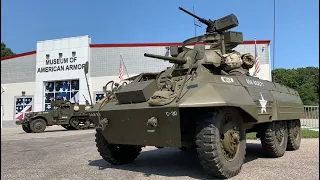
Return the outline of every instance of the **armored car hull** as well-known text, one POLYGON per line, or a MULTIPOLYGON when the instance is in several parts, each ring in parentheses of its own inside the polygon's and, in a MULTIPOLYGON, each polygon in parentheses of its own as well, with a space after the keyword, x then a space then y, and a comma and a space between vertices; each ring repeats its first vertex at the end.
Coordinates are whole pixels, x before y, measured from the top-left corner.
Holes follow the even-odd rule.
MULTIPOLYGON (((119 144, 138 145, 145 146, 147 145, 165 147, 181 147, 185 130, 183 126, 189 123, 194 124, 200 114, 218 107, 232 107, 240 111, 244 119, 243 123, 247 129, 249 131, 259 124, 273 121, 299 119, 304 117, 304 111, 303 104, 297 92, 294 90, 279 84, 261 80, 257 78, 245 76, 233 76, 213 75, 209 73, 204 73, 203 76, 186 83, 182 98, 178 102, 174 101, 166 105, 160 106, 150 106, 146 100, 136 103, 128 103, 110 102, 101 107, 101 104, 96 104, 94 108, 88 110, 89 115, 96 127, 103 126, 103 135, 109 143, 119 144), (105 124, 101 123, 104 119, 105 124), (155 122, 154 126, 151 122, 155 122), (98 117, 100 115, 100 122, 98 117)), ((126 101, 130 101, 130 95, 144 90, 131 88, 139 83, 126 85, 119 94, 127 97, 126 101)), ((149 92, 149 96, 144 99, 149 99, 151 95, 149 92)), ((140 97, 133 97, 133 101, 140 97)), ((191 131, 195 132, 195 125, 194 129, 191 131)))

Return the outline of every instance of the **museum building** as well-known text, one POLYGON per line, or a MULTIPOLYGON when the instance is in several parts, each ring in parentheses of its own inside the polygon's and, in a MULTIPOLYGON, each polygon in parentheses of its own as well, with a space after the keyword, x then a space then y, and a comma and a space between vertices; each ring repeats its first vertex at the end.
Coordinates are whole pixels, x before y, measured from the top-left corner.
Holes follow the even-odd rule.
MULTIPOLYGON (((169 52, 167 47, 171 45, 181 45, 181 43, 150 43, 128 44, 91 44, 91 38, 87 36, 74 37, 41 41, 37 42, 37 46, 35 51, 28 52, 7 57, 1 59, 1 124, 14 124, 14 121, 23 118, 25 113, 33 111, 43 111, 51 108, 50 103, 54 98, 59 97, 69 100, 72 102, 76 101, 81 104, 85 104, 85 99, 90 100, 83 68, 85 63, 89 61, 89 72, 87 76, 93 103, 97 102, 105 96, 101 88, 109 81, 112 80, 116 82, 120 81, 119 77, 120 63, 122 61, 123 74, 123 78, 131 77, 144 72, 157 72, 173 65, 169 63, 170 62, 144 57, 143 53, 149 53, 168 56, 169 52)), ((270 52, 270 40, 258 40, 256 41, 245 41, 234 49, 242 53, 250 53, 254 56, 256 47, 260 65, 260 70, 256 76, 262 79, 271 81, 270 52)), ((251 68, 250 73, 252 74, 255 68, 251 68)))

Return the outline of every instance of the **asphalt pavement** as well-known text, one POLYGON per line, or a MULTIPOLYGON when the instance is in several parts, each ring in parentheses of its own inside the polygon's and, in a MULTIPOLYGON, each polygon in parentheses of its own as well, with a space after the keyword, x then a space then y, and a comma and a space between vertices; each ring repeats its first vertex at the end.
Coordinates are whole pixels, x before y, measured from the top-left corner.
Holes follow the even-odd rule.
MULTIPOLYGON (((26 134, 19 128, 1 129, 1 179, 10 180, 41 180, 45 179, 50 180, 79 180, 112 179, 128 180, 161 179, 210 179, 203 171, 199 163, 195 153, 185 153, 176 148, 168 148, 158 149, 154 147, 145 147, 136 161, 131 164, 119 166, 114 166, 104 161, 99 155, 96 149, 94 139, 94 130, 72 131, 67 131, 61 128, 58 127, 54 128, 48 128, 45 133, 35 134, 26 134)), ((260 141, 256 140, 247 141, 247 150, 246 161, 242 169, 240 174, 232 179, 257 179, 261 180, 268 179, 282 180, 289 179, 319 179, 319 139, 302 139, 301 148, 297 151, 287 151, 283 157, 279 158, 267 158, 264 154, 261 147, 260 141)))

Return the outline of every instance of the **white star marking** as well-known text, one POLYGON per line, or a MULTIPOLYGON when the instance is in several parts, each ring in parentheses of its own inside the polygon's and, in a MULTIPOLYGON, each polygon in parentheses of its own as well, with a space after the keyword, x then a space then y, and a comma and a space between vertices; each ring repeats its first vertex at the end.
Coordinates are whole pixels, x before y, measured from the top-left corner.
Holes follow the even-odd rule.
POLYGON ((264 99, 263 95, 262 95, 260 91, 261 99, 259 99, 259 100, 261 107, 261 115, 263 112, 267 113, 266 109, 266 105, 268 101, 264 99))
POLYGON ((63 98, 66 102, 67 99, 66 96, 63 96, 63 98))
POLYGON ((61 87, 59 91, 62 92, 63 92, 63 89, 61 87))

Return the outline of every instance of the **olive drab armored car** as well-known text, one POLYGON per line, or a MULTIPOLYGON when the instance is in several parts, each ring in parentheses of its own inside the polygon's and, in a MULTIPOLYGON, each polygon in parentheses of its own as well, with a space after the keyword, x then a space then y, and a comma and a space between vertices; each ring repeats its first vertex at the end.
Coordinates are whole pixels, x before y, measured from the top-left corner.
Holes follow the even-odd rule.
POLYGON ((286 150, 296 150, 300 147, 301 133, 300 118, 304 118, 304 111, 303 104, 297 91, 282 85, 250 76, 249 71, 255 64, 255 58, 249 53, 242 54, 233 50, 237 45, 243 42, 242 32, 228 31, 232 28, 238 26, 238 19, 233 13, 215 21, 203 19, 181 8, 180 9, 207 25, 206 34, 188 39, 183 42, 181 47, 173 46, 169 47, 171 57, 156 55, 145 53, 144 56, 152 58, 150 62, 159 59, 173 63, 172 67, 157 73, 142 73, 131 82, 113 93, 112 97, 94 105, 88 112, 96 127, 96 144, 98 151, 105 161, 115 165, 129 163, 135 160, 144 146, 175 147, 189 151, 196 151, 202 166, 205 171, 215 177, 228 178, 235 176, 239 173, 244 162, 246 151, 246 132, 257 132, 257 137, 261 139, 261 143, 265 153, 274 158, 283 156, 286 150))
POLYGON ((31 132, 38 133, 43 132, 46 128, 46 126, 59 125, 63 127, 68 130, 74 130, 94 128, 94 124, 89 118, 88 114, 86 114, 85 110, 88 106, 88 102, 86 105, 79 105, 76 103, 71 103, 70 101, 57 98, 51 102, 51 109, 46 111, 37 112, 33 112, 27 113, 23 119, 16 121, 16 125, 22 125, 23 130, 28 133, 33 133, 31 132))

